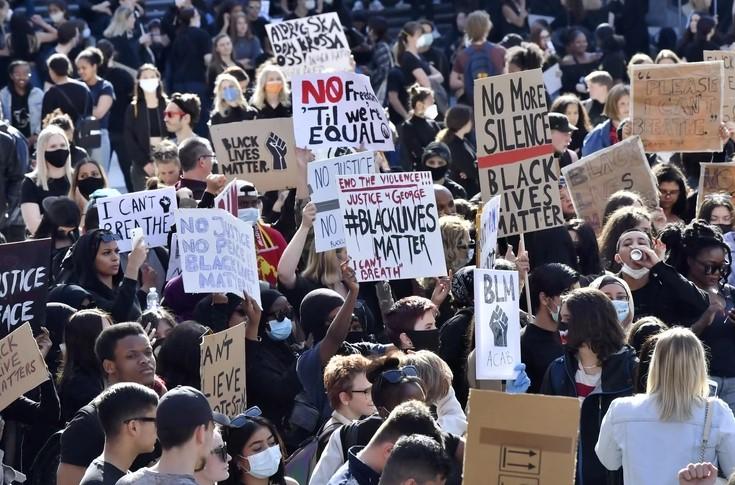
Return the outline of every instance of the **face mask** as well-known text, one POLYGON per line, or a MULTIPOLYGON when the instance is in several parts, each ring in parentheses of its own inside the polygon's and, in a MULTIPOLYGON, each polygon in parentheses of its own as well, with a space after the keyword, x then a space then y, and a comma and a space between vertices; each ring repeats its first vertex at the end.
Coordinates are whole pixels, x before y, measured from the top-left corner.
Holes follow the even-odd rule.
POLYGON ((82 195, 85 199, 89 200, 91 194, 95 192, 96 190, 104 188, 104 180, 100 177, 89 177, 82 180, 77 181, 77 187, 82 195))
POLYGON ((61 22, 64 18, 64 14, 62 11, 58 11, 49 15, 49 16, 52 21, 52 22, 57 23, 61 22))
POLYGON ((429 106, 428 106, 425 111, 424 113, 424 117, 428 119, 433 120, 438 116, 438 110, 437 105, 433 104, 429 106))
POLYGON ((184 6, 186 2, 186 0, 175 0, 175 4, 177 8, 180 8, 184 6))
POLYGON ((622 324, 628 316, 629 312, 629 302, 624 300, 612 300, 612 303, 616 310, 619 322, 622 324))
POLYGON ((634 269, 628 266, 627 264, 623 263, 622 266, 621 271, 625 274, 636 280, 644 277, 651 271, 647 268, 634 269))
POLYGON ((226 87, 223 91, 223 99, 227 102, 233 102, 237 101, 240 97, 240 95, 237 89, 233 87, 226 87))
POLYGON ((405 332, 413 344, 413 350, 427 350, 437 353, 439 346, 439 332, 437 328, 432 330, 418 331, 411 330, 405 332))
POLYGON ((469 263, 473 260, 474 256, 475 249, 471 247, 471 248, 468 249, 468 252, 467 263, 469 263))
POLYGON ((247 223, 251 222, 255 222, 259 219, 260 215, 258 208, 246 208, 242 209, 238 209, 238 218, 242 221, 247 223))
POLYGON ((280 81, 271 81, 266 83, 265 88, 266 92, 269 94, 278 94, 282 91, 283 87, 283 83, 280 81))
POLYGON ((285 318, 281 321, 275 320, 271 320, 267 323, 270 329, 265 332, 272 340, 277 341, 282 341, 286 339, 291 335, 292 331, 292 323, 289 318, 285 318))
POLYGON ((721 232, 723 235, 727 233, 732 231, 732 225, 730 224, 716 224, 716 225, 721 231, 721 232))
POLYGON ((446 174, 448 170, 448 165, 443 165, 445 166, 437 167, 427 167, 427 169, 431 172, 433 181, 437 181, 443 178, 446 174))
POLYGON ((560 305, 555 311, 550 309, 552 308, 548 305, 546 305, 547 308, 554 322, 559 323, 560 317, 560 305))
POLYGON ((307 0, 305 3, 305 8, 308 10, 312 10, 315 8, 316 4, 315 0, 307 0))
POLYGON ((91 35, 91 31, 87 26, 82 32, 82 37, 86 39, 90 37, 91 35))
POLYGON ((140 79, 139 84, 141 88, 144 92, 150 93, 154 93, 158 89, 160 82, 160 80, 156 78, 149 78, 147 79, 140 79))
POLYGON ((367 340, 365 332, 361 331, 352 331, 347 334, 347 336, 345 339, 346 342, 351 343, 356 343, 368 341, 367 340))
POLYGON ((273 476, 278 470, 281 460, 281 454, 280 447, 275 445, 265 450, 246 458, 250 466, 250 470, 246 473, 256 478, 264 479, 273 476))
POLYGON ((432 45, 433 41, 433 37, 431 33, 426 33, 422 35, 421 36, 417 42, 417 48, 424 48, 429 47, 432 45))
POLYGON ((53 166, 59 168, 64 167, 68 159, 69 155, 69 150, 65 149, 59 149, 51 151, 48 150, 44 152, 46 162, 53 166))

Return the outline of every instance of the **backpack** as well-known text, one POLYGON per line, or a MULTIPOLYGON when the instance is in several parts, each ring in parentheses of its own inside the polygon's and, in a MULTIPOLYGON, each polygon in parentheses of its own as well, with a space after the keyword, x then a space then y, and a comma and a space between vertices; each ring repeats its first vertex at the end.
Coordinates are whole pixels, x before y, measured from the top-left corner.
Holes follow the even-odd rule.
POLYGON ((308 439, 295 451, 285 460, 285 472, 287 476, 295 479, 298 483, 307 485, 318 461, 327 445, 331 436, 341 425, 335 422, 328 426, 326 426, 316 435, 308 439))
POLYGON ((31 465, 26 485, 56 485, 56 473, 60 462, 61 446, 61 436, 64 430, 60 430, 50 436, 37 455, 34 459, 31 465))
POLYGON ((464 49, 468 54, 468 58, 465 66, 464 75, 464 93, 466 98, 471 102, 473 98, 474 90, 474 80, 492 76, 497 74, 495 67, 490 59, 490 55, 495 45, 489 42, 485 42, 479 50, 474 46, 469 46, 464 49))

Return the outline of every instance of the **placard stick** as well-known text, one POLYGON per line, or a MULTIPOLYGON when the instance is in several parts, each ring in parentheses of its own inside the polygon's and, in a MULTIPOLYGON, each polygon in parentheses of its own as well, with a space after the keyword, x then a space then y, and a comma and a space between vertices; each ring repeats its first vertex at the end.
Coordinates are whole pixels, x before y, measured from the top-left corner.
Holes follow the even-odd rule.
MULTIPOLYGON (((526 299, 528 313, 531 314, 532 310, 530 291, 528 272, 524 272, 524 283, 526 299)), ((525 250, 525 244, 524 233, 520 233, 519 245, 518 250, 519 257, 525 250)))
MULTIPOLYGON (((481 222, 482 218, 482 210, 483 206, 481 205, 478 209, 475 220, 475 228, 476 232, 475 243, 476 244, 475 251, 475 263, 476 267, 480 267, 481 255, 481 233, 482 227, 481 222)), ((491 267, 487 269, 492 269, 491 267)))

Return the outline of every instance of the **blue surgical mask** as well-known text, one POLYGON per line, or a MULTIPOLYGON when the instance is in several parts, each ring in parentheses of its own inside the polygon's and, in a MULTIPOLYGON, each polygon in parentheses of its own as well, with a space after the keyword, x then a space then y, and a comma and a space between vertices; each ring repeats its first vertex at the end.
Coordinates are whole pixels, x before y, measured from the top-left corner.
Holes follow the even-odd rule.
POLYGON ((625 321, 629 314, 630 309, 629 308, 629 302, 625 300, 612 300, 612 303, 617 313, 618 319, 621 324, 625 321))
POLYGON ((223 99, 228 102, 234 102, 238 100, 240 96, 240 94, 237 89, 237 88, 230 86, 229 87, 225 87, 223 90, 223 99))
POLYGON ((238 217, 241 221, 246 222, 255 222, 259 219, 260 215, 258 208, 252 208, 248 208, 238 209, 238 217))
POLYGON ((281 321, 275 320, 270 320, 268 323, 268 327, 271 329, 266 331, 267 336, 275 341, 282 341, 286 339, 291 335, 292 331, 292 323, 289 318, 285 318, 281 321))

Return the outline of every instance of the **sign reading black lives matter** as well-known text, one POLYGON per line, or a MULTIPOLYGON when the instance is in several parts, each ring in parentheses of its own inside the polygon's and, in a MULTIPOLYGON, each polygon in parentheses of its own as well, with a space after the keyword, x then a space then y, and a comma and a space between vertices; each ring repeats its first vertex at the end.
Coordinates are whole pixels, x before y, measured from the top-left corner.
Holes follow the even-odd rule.
POLYGON ((299 172, 293 135, 294 130, 291 118, 275 118, 214 125, 210 126, 210 133, 221 173, 225 175, 229 180, 240 179, 253 183, 260 192, 296 188, 299 181, 299 172))
POLYGON ((340 209, 342 213, 347 251, 350 256, 358 281, 369 281, 444 276, 447 272, 432 181, 431 172, 406 172, 402 173, 370 174, 337 176, 340 209))
POLYGON ((336 71, 346 71, 351 69, 351 51, 338 16, 335 12, 322 14, 278 23, 265 24, 266 30, 277 63, 289 79, 296 75, 310 73, 336 71))
POLYGON ((292 82, 293 90, 293 128, 296 144, 299 148, 322 149, 334 147, 348 147, 372 150, 393 151, 394 147, 390 127, 383 108, 382 101, 376 98, 368 77, 360 74, 342 72, 331 74, 313 74, 295 77, 292 82))
POLYGON ((51 239, 41 239, 0 245, 0 337, 7 335, 24 323, 29 322, 35 331, 45 324, 46 304, 48 289, 51 239))
POLYGON ((498 233, 500 237, 531 232, 563 225, 558 183, 559 171, 558 162, 554 159, 547 116, 548 109, 541 69, 489 77, 474 82, 474 106, 478 164, 482 197, 485 202, 498 193, 502 196, 498 233))

